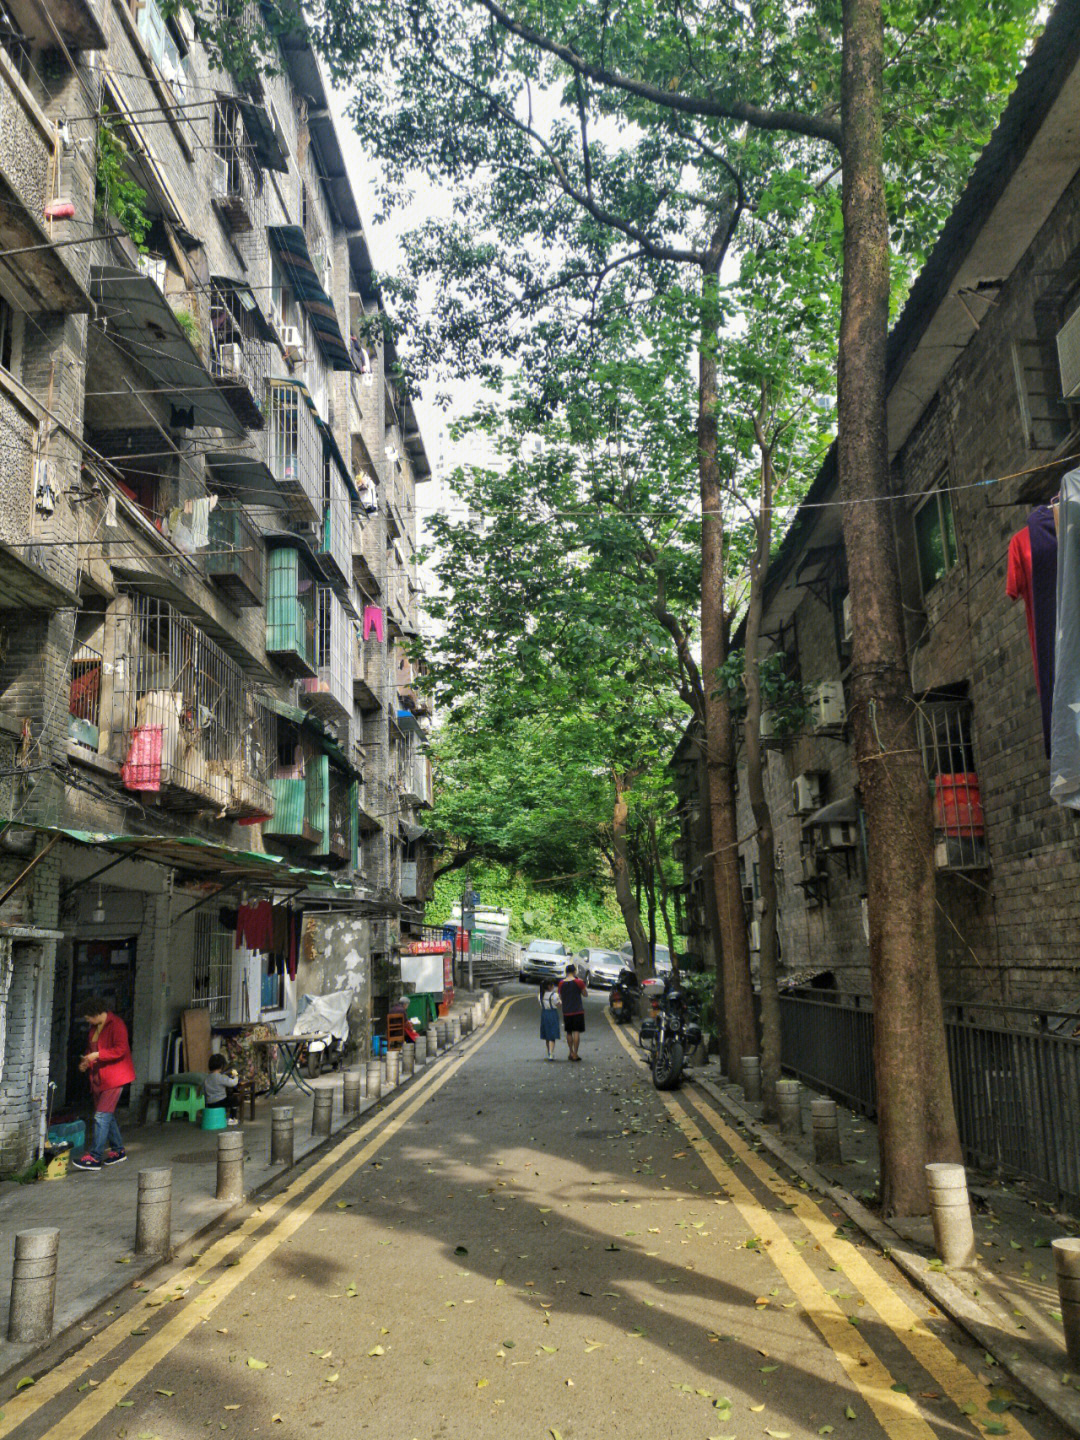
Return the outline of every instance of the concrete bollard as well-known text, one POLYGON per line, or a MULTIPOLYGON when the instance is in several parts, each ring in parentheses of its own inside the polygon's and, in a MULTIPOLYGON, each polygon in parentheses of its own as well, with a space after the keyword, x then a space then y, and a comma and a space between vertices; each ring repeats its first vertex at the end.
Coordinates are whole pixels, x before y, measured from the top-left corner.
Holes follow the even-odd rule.
POLYGON ((414 1051, 415 1065, 419 1067, 425 1064, 428 1056, 428 1047, 427 1036, 423 1033, 419 1033, 417 1039, 414 1043, 414 1051))
POLYGON ((800 1086, 796 1080, 779 1080, 776 1085, 776 1099, 781 1133, 788 1135, 800 1135, 802 1131, 802 1119, 800 1093, 800 1086))
POLYGON ((462 1036, 468 1035, 472 1030, 471 1008, 467 1008, 462 1011, 459 1020, 460 1032, 462 1036))
POLYGON ((401 1072, 401 1059, 400 1050, 396 1049, 388 1052, 385 1058, 385 1086, 389 1089, 396 1088, 400 1082, 401 1072))
POLYGON ((1073 1237, 1054 1239, 1051 1244, 1053 1253, 1067 1355, 1071 1365, 1080 1364, 1080 1239, 1073 1237))
POLYGON ((331 1132, 334 1103, 334 1088, 325 1087, 316 1090, 313 1099, 312 1122, 312 1134, 328 1136, 331 1132))
POLYGON ((816 1098, 811 1101, 811 1119, 815 1162, 823 1164, 842 1164, 841 1145, 836 1101, 826 1098, 816 1098))
POLYGON ((761 1081, 760 1058, 756 1056, 743 1056, 740 1061, 741 1073, 741 1082, 744 1093, 744 1097, 747 1102, 759 1102, 761 1098, 761 1081))
POLYGON ((366 1092, 369 1100, 379 1100, 382 1093, 382 1061, 374 1060, 366 1063, 366 1092))
POLYGON ((437 1026, 431 1025, 426 1033, 426 1046, 427 1052, 426 1059, 431 1060, 437 1058, 439 1051, 439 1038, 437 1026))
POLYGON ((406 1042, 402 1048, 401 1071, 403 1078, 409 1078, 413 1076, 415 1069, 415 1045, 411 1042, 406 1042))
POLYGON ((238 1204, 244 1197, 244 1138, 242 1132, 237 1130, 219 1132, 217 1151, 217 1178, 216 1199, 238 1204))
POLYGON ((168 1256, 171 1252, 171 1169, 166 1167, 139 1170, 138 1177, 135 1252, 140 1255, 168 1256))
POLYGON ((364 1072, 357 1069, 351 1069, 344 1072, 343 1077, 343 1113, 348 1114, 357 1113, 360 1109, 360 1105, 364 1072))
POLYGON ((271 1131, 270 1164, 283 1164, 289 1168, 294 1162, 294 1112, 292 1106, 273 1106, 271 1112, 271 1131))
POLYGON ((459 1017, 454 1017, 450 1023, 451 1044, 458 1044, 462 1038, 461 1021, 459 1017))
POLYGON ((946 1266, 963 1267, 971 1264, 975 1255, 975 1242, 964 1165, 948 1163, 933 1163, 925 1166, 937 1253, 946 1266))
POLYGON ((14 1254, 7 1338, 12 1343, 40 1342, 50 1338, 54 1315, 59 1229, 50 1227, 39 1227, 17 1232, 14 1238, 14 1254))

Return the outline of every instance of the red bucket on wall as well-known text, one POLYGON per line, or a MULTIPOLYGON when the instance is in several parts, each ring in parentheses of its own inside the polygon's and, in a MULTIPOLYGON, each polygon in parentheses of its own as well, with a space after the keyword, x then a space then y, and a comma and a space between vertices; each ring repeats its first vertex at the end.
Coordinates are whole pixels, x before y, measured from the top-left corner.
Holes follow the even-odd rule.
POLYGON ((935 782, 934 811, 934 827, 951 837, 984 836, 984 820, 978 776, 974 773, 938 775, 935 782))

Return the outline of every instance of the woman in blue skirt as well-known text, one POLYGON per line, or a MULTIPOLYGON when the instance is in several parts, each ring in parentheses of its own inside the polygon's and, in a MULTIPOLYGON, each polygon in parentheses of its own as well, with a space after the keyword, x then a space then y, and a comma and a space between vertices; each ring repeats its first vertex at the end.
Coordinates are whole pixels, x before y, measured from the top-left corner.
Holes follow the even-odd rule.
POLYGON ((553 980, 543 980, 540 985, 539 1000, 541 1011, 541 1038, 547 1043, 547 1061, 555 1061, 555 1044, 560 1034, 559 1010, 561 1004, 558 991, 553 980))

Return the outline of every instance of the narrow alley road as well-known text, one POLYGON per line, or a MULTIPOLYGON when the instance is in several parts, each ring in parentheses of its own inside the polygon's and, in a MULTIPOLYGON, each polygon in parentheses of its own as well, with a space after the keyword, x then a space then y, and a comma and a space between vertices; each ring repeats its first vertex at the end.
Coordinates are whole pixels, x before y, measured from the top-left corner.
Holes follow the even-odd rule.
MULTIPOLYGON (((327 1151, 278 1195, 148 1290, 131 1289, 83 1348, 21 1390, 0 1395, 0 1435, 25 1440, 188 1440, 203 1435, 336 1439, 506 1436, 528 1440, 697 1440, 834 1436, 865 1440, 931 1440, 988 1435, 1057 1440, 1065 1433, 1022 1403, 1024 1397, 881 1258, 842 1229, 830 1207, 779 1174, 691 1088, 662 1097, 593 997, 579 1065, 544 1061, 534 991, 498 1003, 472 1046, 445 1059, 327 1151)), ((108 1176, 93 1176, 86 1191, 105 1196, 108 1176)))

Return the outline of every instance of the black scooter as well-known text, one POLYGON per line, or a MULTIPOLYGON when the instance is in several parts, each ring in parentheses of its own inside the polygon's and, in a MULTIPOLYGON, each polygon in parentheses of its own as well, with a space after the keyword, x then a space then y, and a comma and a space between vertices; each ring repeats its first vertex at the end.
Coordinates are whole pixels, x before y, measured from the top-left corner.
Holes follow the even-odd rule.
POLYGON ((642 990, 636 972, 628 968, 624 968, 610 990, 609 1005, 613 1020, 618 1024, 627 1024, 636 1013, 642 990))
POLYGON ((697 1015, 690 1007, 684 992, 678 988, 676 977, 670 976, 666 982, 656 1018, 643 1022, 639 1032, 639 1043, 650 1052, 651 1066, 654 1087, 659 1090, 673 1090, 679 1086, 686 1059, 701 1043, 702 1034, 697 1015))

